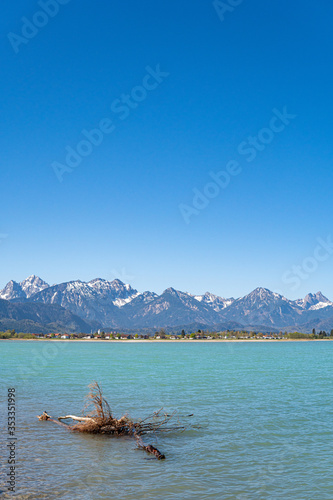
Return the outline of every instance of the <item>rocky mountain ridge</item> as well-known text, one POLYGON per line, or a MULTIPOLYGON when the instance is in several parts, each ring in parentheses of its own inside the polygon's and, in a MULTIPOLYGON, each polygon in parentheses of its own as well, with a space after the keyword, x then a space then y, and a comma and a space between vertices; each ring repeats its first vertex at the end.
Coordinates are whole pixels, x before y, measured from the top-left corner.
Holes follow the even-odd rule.
POLYGON ((333 325, 333 303, 320 292, 309 294, 303 299, 291 300, 260 286, 245 296, 236 299, 220 297, 208 292, 202 295, 195 295, 169 288, 159 295, 153 292, 140 292, 118 279, 110 281, 99 278, 86 282, 78 280, 51 286, 37 276, 31 276, 20 283, 11 280, 0 293, 0 298, 12 302, 30 302, 60 306, 90 324, 97 324, 104 328, 146 328, 175 327, 179 325, 200 324, 211 326, 222 324, 238 324, 242 327, 247 328, 287 329, 302 329, 316 328, 318 324, 333 325))

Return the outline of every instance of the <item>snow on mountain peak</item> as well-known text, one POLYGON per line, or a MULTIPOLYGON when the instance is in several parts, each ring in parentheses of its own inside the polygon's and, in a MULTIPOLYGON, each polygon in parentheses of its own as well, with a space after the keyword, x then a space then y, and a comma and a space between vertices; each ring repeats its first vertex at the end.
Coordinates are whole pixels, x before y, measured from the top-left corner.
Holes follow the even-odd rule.
POLYGON ((220 297, 209 292, 207 292, 203 295, 197 295, 193 296, 197 301, 205 303, 208 305, 212 306, 213 309, 217 312, 218 312, 224 309, 233 303, 235 299, 233 298, 226 299, 222 297, 220 297))
POLYGON ((28 278, 21 282, 19 284, 27 299, 28 298, 29 298, 34 294, 49 287, 49 284, 37 276, 36 275, 32 275, 28 277, 28 278))
POLYGON ((0 298, 6 300, 14 300, 21 299, 23 300, 29 298, 36 293, 44 289, 49 287, 49 285, 37 276, 31 275, 26 279, 22 282, 18 283, 12 280, 8 283, 2 291, 0 291, 0 298))
POLYGON ((319 291, 315 294, 310 293, 306 295, 304 299, 299 299, 295 301, 296 304, 303 309, 308 310, 316 310, 321 309, 325 307, 333 305, 333 303, 319 291))
POLYGON ((12 280, 11 279, 0 293, 0 298, 4 300, 9 300, 22 298, 23 300, 26 296, 21 287, 20 284, 12 280))
POLYGON ((196 322, 213 325, 226 321, 231 321, 243 325, 266 325, 280 328, 294 326, 319 319, 333 317, 333 303, 320 292, 313 294, 309 293, 304 299, 290 300, 277 293, 262 287, 257 288, 247 295, 236 300, 232 298, 226 299, 208 292, 198 296, 169 287, 160 295, 150 292, 141 293, 119 279, 111 281, 99 278, 86 282, 77 280, 50 286, 35 274, 20 282, 10 281, 0 293, 0 298, 19 302, 27 300, 47 304, 58 304, 85 319, 97 321, 106 326, 129 324, 150 327, 172 324, 178 325, 196 322))

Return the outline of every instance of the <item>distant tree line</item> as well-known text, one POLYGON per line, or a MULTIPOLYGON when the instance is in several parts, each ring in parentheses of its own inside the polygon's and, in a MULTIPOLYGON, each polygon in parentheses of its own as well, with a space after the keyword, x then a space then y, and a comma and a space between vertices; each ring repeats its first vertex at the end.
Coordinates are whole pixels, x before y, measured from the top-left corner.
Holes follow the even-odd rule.
POLYGON ((0 339, 9 339, 13 338, 26 339, 30 339, 34 338, 34 335, 29 333, 16 333, 16 332, 13 328, 12 330, 8 330, 4 332, 0 332, 0 339))
MULTIPOLYGON (((107 334, 103 331, 96 332, 88 335, 84 333, 72 333, 67 336, 72 339, 84 338, 88 337, 98 339, 104 339, 117 340, 127 338, 137 339, 142 338, 165 339, 244 339, 324 339, 333 338, 333 329, 328 332, 321 330, 318 333, 314 328, 311 334, 299 332, 289 332, 269 333, 241 330, 227 330, 218 332, 207 330, 206 331, 199 329, 195 332, 187 333, 183 329, 180 334, 172 333, 166 333, 165 329, 163 328, 150 335, 141 335, 137 333, 132 335, 113 332, 107 334)), ((4 332, 0 332, 0 339, 24 339, 45 338, 60 339, 61 335, 53 333, 45 335, 41 334, 22 333, 18 333, 13 329, 4 332)))

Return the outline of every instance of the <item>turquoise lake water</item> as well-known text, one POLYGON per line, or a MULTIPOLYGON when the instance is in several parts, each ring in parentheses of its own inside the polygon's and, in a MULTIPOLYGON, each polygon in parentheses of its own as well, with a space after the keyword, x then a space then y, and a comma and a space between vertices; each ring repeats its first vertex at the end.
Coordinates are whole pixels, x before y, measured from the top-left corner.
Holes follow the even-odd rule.
POLYGON ((1 498, 40 499, 124 499, 257 500, 266 499, 319 500, 333 500, 333 387, 332 366, 333 342, 195 342, 182 343, 46 342, 0 341, 1 413, 1 498), (158 447, 166 456, 166 461, 159 461, 138 450, 131 439, 69 433, 64 429, 49 422, 39 422, 35 416, 45 410, 53 416, 81 413, 88 384, 94 380, 99 381, 116 417, 127 411, 132 418, 143 417, 162 407, 168 412, 177 410, 180 415, 195 414, 185 420, 189 427, 185 432, 145 437, 145 441, 158 447), (16 495, 6 493, 4 478, 8 471, 6 441, 6 400, 8 387, 16 387, 16 415, 16 495))

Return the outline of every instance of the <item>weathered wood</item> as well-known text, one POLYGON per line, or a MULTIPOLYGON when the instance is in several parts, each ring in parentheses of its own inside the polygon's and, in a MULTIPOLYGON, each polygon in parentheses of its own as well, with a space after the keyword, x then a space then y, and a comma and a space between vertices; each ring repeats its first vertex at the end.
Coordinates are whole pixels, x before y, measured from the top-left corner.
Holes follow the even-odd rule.
POLYGON ((59 425, 66 428, 68 430, 73 430, 72 427, 67 424, 54 419, 44 411, 42 415, 36 417, 41 421, 50 421, 59 425))
POLYGON ((66 415, 68 416, 58 417, 58 419, 59 421, 67 419, 73 419, 71 420, 82 422, 80 421, 90 422, 94 422, 96 421, 92 418, 88 417, 78 417, 74 415, 66 415))
POLYGON ((165 455, 160 453, 160 452, 158 449, 151 445, 146 445, 148 446, 142 446, 142 450, 143 449, 147 452, 156 456, 157 459, 162 460, 160 459, 165 459, 165 455))
POLYGON ((107 434, 111 434, 115 433, 118 429, 114 426, 110 425, 105 425, 101 427, 100 428, 100 432, 103 433, 107 434))
POLYGON ((48 413, 44 411, 41 415, 37 415, 37 418, 41 421, 49 420, 51 418, 50 415, 46 414, 48 413))
POLYGON ((171 414, 163 413, 163 408, 142 420, 134 421, 129 418, 126 414, 118 419, 113 416, 109 405, 103 396, 101 389, 97 382, 95 382, 89 386, 90 391, 87 397, 87 403, 83 412, 90 417, 71 415, 73 414, 58 417, 57 421, 45 412, 36 417, 42 421, 48 420, 71 431, 94 434, 100 434, 118 436, 129 436, 137 439, 137 447, 151 454, 159 460, 165 459, 165 455, 152 445, 145 445, 142 440, 141 436, 153 432, 165 432, 186 429, 181 425, 168 425, 175 412, 171 414), (62 422, 70 419, 74 422, 69 423, 62 422))

